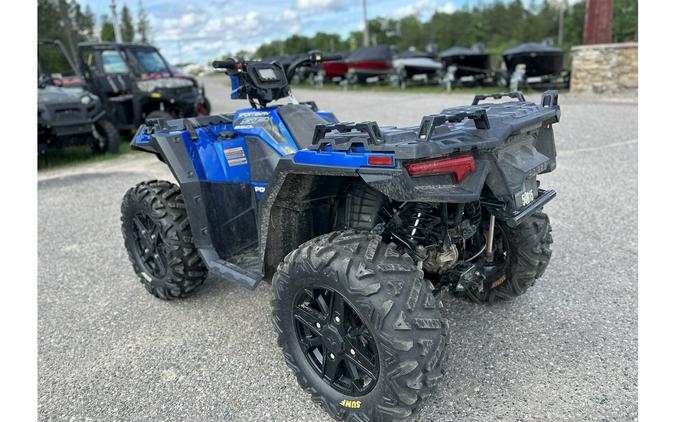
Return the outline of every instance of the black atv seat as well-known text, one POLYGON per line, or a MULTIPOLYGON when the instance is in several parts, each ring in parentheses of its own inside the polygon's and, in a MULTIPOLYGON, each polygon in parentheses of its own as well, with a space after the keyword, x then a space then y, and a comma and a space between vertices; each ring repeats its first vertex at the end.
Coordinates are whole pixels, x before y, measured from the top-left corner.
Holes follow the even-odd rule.
POLYGON ((278 108, 278 112, 280 117, 296 143, 299 149, 304 149, 309 148, 312 144, 315 126, 319 124, 326 124, 327 121, 318 116, 308 105, 300 104, 287 104, 278 108))

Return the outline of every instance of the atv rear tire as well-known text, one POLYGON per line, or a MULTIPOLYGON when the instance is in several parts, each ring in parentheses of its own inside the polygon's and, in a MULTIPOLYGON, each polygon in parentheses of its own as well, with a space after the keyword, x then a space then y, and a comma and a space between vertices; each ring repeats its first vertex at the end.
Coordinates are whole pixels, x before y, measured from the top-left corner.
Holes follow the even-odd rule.
POLYGON ((524 294, 543 274, 552 255, 551 246, 553 242, 549 217, 543 211, 538 211, 514 228, 510 228, 504 224, 498 224, 497 232, 506 238, 506 258, 504 272, 491 280, 486 280, 481 291, 474 287, 460 294, 475 302, 483 302, 492 303, 499 300, 511 300, 524 294))
POLYGON ((119 150, 120 135, 113 123, 106 119, 102 119, 95 123, 95 129, 100 139, 94 138, 94 142, 92 145, 93 152, 97 154, 110 153, 117 153, 119 150))
POLYGON ((166 181, 154 181, 141 182, 126 192, 121 207, 122 234, 127 251, 135 272, 148 291, 156 297, 167 300, 183 297, 201 285, 207 276, 207 270, 192 240, 192 234, 182 195, 178 186, 166 181))
POLYGON ((348 230, 320 236, 304 244, 284 258, 273 278, 273 323, 286 361, 303 389, 335 419, 350 421, 384 421, 405 419, 415 412, 430 395, 432 387, 441 379, 448 336, 448 323, 440 314, 441 302, 433 295, 433 287, 409 256, 399 252, 394 244, 384 244, 380 236, 348 230), (332 361, 336 368, 336 384, 354 378, 348 370, 354 359, 368 354, 375 376, 368 384, 368 390, 358 383, 349 394, 325 380, 313 359, 325 366, 332 361), (299 298, 314 297, 315 290, 330 292, 330 297, 343 298, 346 314, 362 323, 362 327, 342 330, 332 305, 324 312, 311 311, 316 321, 306 318, 306 302, 298 303, 299 298), (365 354, 361 354, 363 343, 357 342, 347 334, 360 331, 368 340, 365 354), (321 345, 308 345, 307 328, 320 338, 321 345), (346 333, 341 340, 335 341, 335 332, 346 333))

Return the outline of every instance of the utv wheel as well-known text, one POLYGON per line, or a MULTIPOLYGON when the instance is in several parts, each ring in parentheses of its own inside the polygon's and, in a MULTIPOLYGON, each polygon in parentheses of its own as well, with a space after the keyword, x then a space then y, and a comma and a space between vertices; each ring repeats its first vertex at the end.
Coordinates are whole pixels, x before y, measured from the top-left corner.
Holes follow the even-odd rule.
POLYGON ((95 127, 96 133, 94 137, 94 142, 92 145, 93 152, 98 154, 109 153, 117 153, 119 150, 120 135, 113 123, 106 119, 102 119, 95 123, 95 127))
POLYGON ((552 252, 550 247, 553 242, 549 218, 544 212, 538 211, 514 228, 510 228, 503 224, 496 224, 495 251, 495 266, 501 266, 501 270, 484 282, 482 288, 473 287, 460 294, 475 302, 486 302, 490 303, 500 300, 510 300, 524 294, 543 274, 549 262, 552 252))
POLYGON ((380 236, 345 230, 320 236, 302 245, 284 258, 273 278, 273 321, 285 359, 303 389, 335 419, 350 421, 384 421, 404 419, 416 411, 429 396, 432 388, 441 379, 448 334, 448 323, 440 314, 441 304, 433 294, 433 286, 423 276, 410 257, 397 251, 395 245, 383 243, 380 236))
POLYGON ((167 181, 148 181, 139 184, 127 191, 123 200, 121 209, 122 232, 126 248, 134 270, 148 291, 157 297, 168 300, 185 296, 203 283, 207 275, 207 270, 193 242, 189 222, 179 187, 167 181))

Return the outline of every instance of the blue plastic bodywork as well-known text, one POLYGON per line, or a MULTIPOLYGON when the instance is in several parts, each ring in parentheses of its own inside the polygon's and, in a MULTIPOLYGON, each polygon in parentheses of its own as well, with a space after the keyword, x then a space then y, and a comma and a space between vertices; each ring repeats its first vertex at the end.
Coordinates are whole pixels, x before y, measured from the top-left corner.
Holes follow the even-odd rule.
MULTIPOLYGON (((319 151, 299 149, 297 144, 279 116, 278 106, 257 109, 253 108, 242 109, 235 112, 231 123, 211 124, 193 129, 197 139, 192 139, 188 130, 155 132, 162 135, 180 136, 193 165, 196 176, 200 181, 249 183, 253 185, 258 200, 262 199, 268 180, 252 180, 250 167, 251 159, 245 138, 256 138, 268 146, 281 157, 292 155, 295 163, 307 165, 354 168, 367 167, 395 167, 396 161, 393 154, 373 153, 357 147, 347 151, 335 151, 329 148, 319 151), (368 164, 368 156, 390 156, 392 164, 385 166, 368 164), (220 135, 225 132, 231 134, 223 140, 220 135)), ((142 127, 132 142, 140 146, 150 141, 151 135, 146 135, 142 127)), ((319 110, 318 115, 327 120, 334 121, 332 114, 319 110)))

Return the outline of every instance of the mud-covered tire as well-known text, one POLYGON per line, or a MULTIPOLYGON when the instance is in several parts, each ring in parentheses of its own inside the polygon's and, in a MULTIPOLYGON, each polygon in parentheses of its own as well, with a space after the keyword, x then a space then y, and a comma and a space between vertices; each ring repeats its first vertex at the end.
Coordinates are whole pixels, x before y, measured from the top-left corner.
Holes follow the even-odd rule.
POLYGON ((117 153, 119 150, 120 136, 117 129, 113 123, 106 119, 102 119, 95 123, 95 129, 101 139, 97 139, 95 138, 91 147, 93 152, 97 154, 112 153, 117 153))
POLYGON ((433 287, 409 256, 399 252, 394 244, 384 244, 380 236, 348 230, 320 236, 302 245, 285 257, 273 278, 272 318, 285 359, 303 389, 335 419, 347 421, 385 421, 406 419, 422 405, 442 376, 448 337, 448 322, 441 317, 440 309, 442 305, 433 292, 433 287), (378 350, 379 374, 372 390, 361 396, 344 395, 335 389, 315 372, 299 347, 293 317, 294 300, 299 291, 318 285, 329 286, 351 303, 373 336, 378 350))
POLYGON ((529 217, 514 228, 510 228, 504 224, 500 224, 499 228, 505 235, 508 246, 508 260, 503 274, 488 282, 483 287, 482 292, 475 289, 459 294, 475 302, 484 302, 491 303, 501 300, 511 300, 524 294, 543 275, 552 255, 551 245, 553 241, 550 222, 548 216, 543 211, 538 211, 529 217))
POLYGON ((188 218, 180 188, 174 184, 167 181, 152 180, 140 183, 127 191, 122 201, 121 212, 122 232, 126 249, 134 269, 147 290, 156 297, 167 300, 183 297, 202 285, 207 275, 207 270, 192 240, 192 235, 188 218), (154 224, 157 242, 156 251, 166 269, 162 275, 153 274, 152 268, 143 259, 139 244, 140 237, 138 223, 145 227, 154 224), (142 219, 134 219, 142 215, 142 219))

